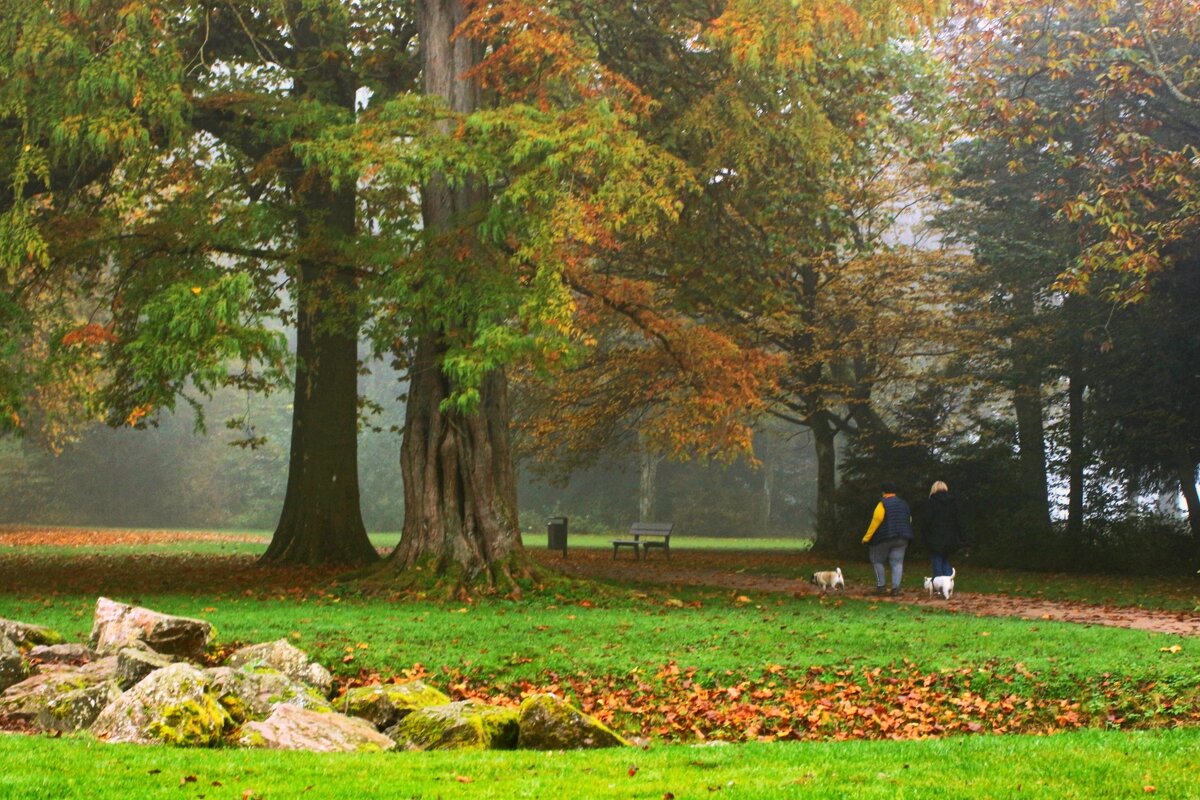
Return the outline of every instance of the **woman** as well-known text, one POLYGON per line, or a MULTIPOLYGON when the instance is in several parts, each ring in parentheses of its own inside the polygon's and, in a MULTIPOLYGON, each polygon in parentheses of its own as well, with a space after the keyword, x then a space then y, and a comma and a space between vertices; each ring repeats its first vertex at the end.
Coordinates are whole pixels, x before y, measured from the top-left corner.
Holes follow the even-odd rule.
POLYGON ((881 485, 882 497, 874 512, 871 524, 861 542, 869 545, 869 555, 876 577, 876 594, 882 595, 887 593, 885 581, 885 564, 890 564, 892 572, 892 596, 900 596, 904 556, 908 544, 913 538, 911 513, 908 504, 896 494, 897 489, 894 484, 886 482, 881 485))
POLYGON ((962 530, 956 499, 949 492, 947 484, 942 481, 937 481, 932 484, 928 501, 925 508, 923 532, 927 546, 931 553, 932 577, 949 576, 952 571, 948 558, 961 548, 968 545, 962 530))

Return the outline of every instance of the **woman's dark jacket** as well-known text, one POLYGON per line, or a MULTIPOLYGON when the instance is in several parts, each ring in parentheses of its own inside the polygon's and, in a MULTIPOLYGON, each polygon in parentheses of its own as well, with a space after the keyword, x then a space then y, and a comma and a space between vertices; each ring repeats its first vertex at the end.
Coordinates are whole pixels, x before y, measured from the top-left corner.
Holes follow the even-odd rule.
POLYGON ((945 556, 951 555, 962 547, 968 545, 962 529, 956 499, 947 491, 932 494, 926 503, 923 524, 923 531, 926 545, 931 552, 945 556))

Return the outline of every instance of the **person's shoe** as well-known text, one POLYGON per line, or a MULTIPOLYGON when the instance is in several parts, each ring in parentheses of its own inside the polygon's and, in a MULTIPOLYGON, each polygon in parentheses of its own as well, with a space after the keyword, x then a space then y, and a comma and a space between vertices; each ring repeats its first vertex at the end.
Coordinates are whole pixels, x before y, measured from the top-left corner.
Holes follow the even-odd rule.
POLYGON ((898 597, 902 595, 902 591, 899 587, 891 589, 890 595, 894 597, 898 597))
POLYGON ((885 595, 888 593, 886 587, 882 586, 877 586, 874 591, 874 595, 885 595))

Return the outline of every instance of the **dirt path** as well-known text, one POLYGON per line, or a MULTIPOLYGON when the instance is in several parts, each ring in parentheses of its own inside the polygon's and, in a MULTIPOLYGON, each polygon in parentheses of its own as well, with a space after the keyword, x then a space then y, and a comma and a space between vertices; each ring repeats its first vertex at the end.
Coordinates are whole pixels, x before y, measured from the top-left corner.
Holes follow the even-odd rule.
MULTIPOLYGON (((950 611, 985 616, 1014 617, 1120 627, 1187 636, 1200 636, 1200 613, 1163 611, 1090 605, 1082 602, 1058 601, 1015 596, 956 592, 949 601, 928 597, 924 591, 908 589, 901 598, 877 597, 862 587, 850 586, 845 594, 849 597, 867 599, 876 602, 897 602, 932 606, 950 611)), ((573 575, 666 585, 697 586, 726 589, 742 593, 765 592, 797 595, 818 594, 818 589, 802 579, 765 576, 707 566, 685 566, 662 559, 650 559, 636 563, 627 557, 615 562, 607 551, 575 550, 565 562, 557 555, 543 551, 536 554, 540 560, 573 575)), ((688 553, 688 560, 711 561, 707 558, 693 559, 693 553, 688 553)))

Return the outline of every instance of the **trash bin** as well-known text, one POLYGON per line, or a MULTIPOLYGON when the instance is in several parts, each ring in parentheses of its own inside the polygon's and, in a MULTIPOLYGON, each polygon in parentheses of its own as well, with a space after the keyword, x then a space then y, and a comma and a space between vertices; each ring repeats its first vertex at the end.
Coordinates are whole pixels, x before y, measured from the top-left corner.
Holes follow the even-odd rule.
POLYGON ((553 550, 560 550, 565 558, 567 554, 567 542, 568 520, 566 516, 562 517, 552 517, 548 519, 547 527, 548 537, 548 549, 553 550))

